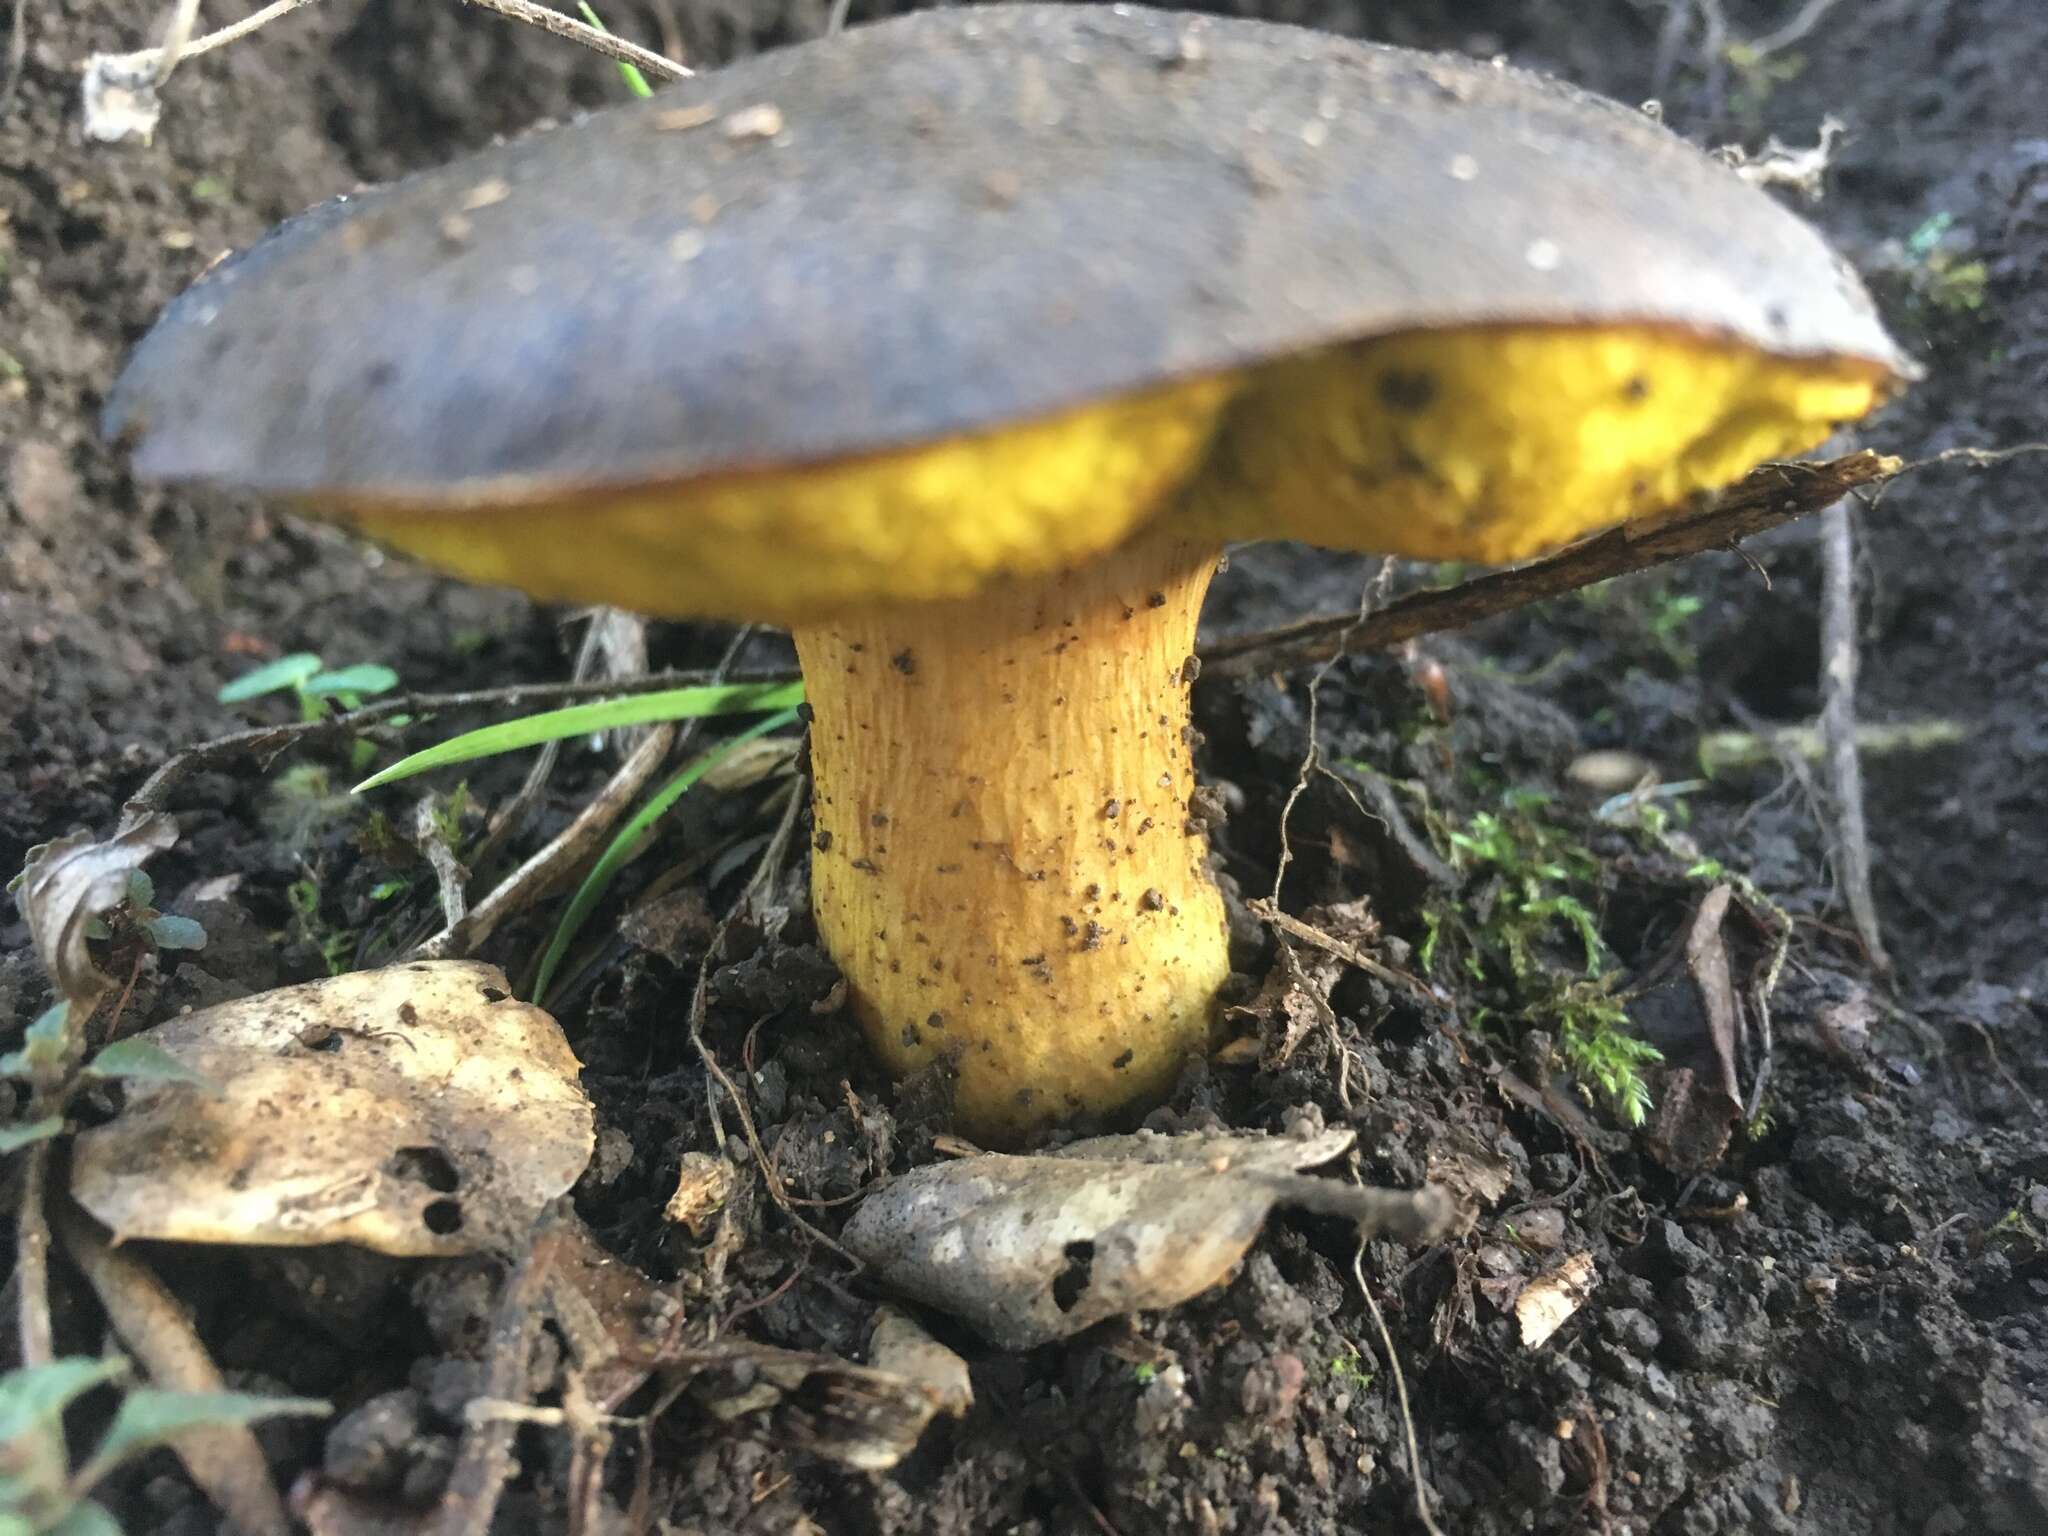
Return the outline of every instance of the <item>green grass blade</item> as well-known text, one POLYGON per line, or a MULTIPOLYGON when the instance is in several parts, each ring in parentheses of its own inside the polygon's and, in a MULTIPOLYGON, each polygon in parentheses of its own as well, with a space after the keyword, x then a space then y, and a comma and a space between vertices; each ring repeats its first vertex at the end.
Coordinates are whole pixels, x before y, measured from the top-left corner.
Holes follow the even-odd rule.
MULTIPOLYGON (((651 97, 654 93, 641 71, 630 62, 620 60, 615 63, 620 76, 629 92, 639 98, 651 97)), ((600 32, 608 33, 608 29, 588 0, 579 0, 579 9, 583 18, 591 27, 600 32)))
POLYGON ((353 793, 360 793, 434 769, 581 735, 664 721, 787 709, 803 702, 801 683, 709 685, 650 693, 538 713, 465 733, 398 760, 354 787, 353 793))
POLYGON ((555 974, 581 926, 605 894, 619 870, 630 860, 657 822, 705 774, 746 743, 796 721, 797 710, 790 708, 768 717, 692 761, 657 792, 620 829, 580 885, 561 918, 539 968, 533 991, 535 1000, 544 999, 555 974))

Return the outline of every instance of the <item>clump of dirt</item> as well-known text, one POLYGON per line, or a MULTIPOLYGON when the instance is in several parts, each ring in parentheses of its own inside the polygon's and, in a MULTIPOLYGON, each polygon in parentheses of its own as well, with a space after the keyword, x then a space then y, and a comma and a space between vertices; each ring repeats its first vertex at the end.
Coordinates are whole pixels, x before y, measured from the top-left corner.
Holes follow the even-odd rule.
MULTIPOLYGON (((2041 1148, 2048 824, 2035 807, 2048 737, 2041 458, 1912 475, 1862 513, 1866 717, 1954 721, 1961 744, 1868 762, 1878 888, 1898 974, 1873 976, 1836 897, 1813 777, 1788 763, 1619 814, 1568 772, 1591 749, 1631 752, 1672 782, 1693 778, 1701 733, 1806 721, 1817 708, 1817 547, 1800 527, 1721 555, 1330 669, 1318 696, 1321 761, 1287 823, 1284 905, 1433 985, 1427 996, 1298 953, 1330 1010, 1291 1041, 1266 988, 1285 965, 1270 929, 1233 907, 1241 1051, 1183 1081, 1158 1128, 1358 1129, 1370 1182, 1451 1181, 1479 1199, 1475 1231, 1412 1255, 1308 1216, 1278 1218, 1230 1284, 1174 1312, 1015 1355, 946 1335, 972 1362, 978 1406, 885 1477, 837 1471, 774 1436, 679 1405, 616 1459, 609 1492, 684 1530, 1267 1532, 1419 1528, 1394 1369, 1399 1363, 1437 1519, 1458 1532, 2027 1532, 2048 1528, 2048 1164, 2041 1148), (1770 998, 1770 1073, 1716 1158, 1691 1167, 1654 1134, 1674 1084, 1650 1068, 1659 1107, 1634 1131, 1570 1045, 1597 1017, 1543 1012, 1501 944, 1521 933, 1539 977, 1594 984, 1586 925, 1629 988, 1624 1024, 1677 1054, 1709 1027, 1682 960, 1703 900, 1739 875, 1756 883, 1723 925, 1737 976, 1759 975, 1782 912, 1791 943, 1770 998), (1517 1307, 1580 1263, 1590 1280, 1555 1334, 1531 1347, 1517 1307), (1512 861, 1533 847, 1563 872, 1518 898, 1512 861), (1361 1276, 1386 1314, 1392 1349, 1360 1297, 1361 1276)), ((1 128, 0 633, 0 868, 71 825, 102 827, 156 762, 245 718, 211 702, 221 681, 286 650, 389 665, 424 690, 562 675, 560 616, 441 581, 256 507, 168 495, 131 482, 93 424, 122 350, 206 262, 307 203, 618 96, 610 65, 462 6, 329 3, 179 71, 153 146, 87 146, 76 132, 76 61, 138 44, 132 7, 24 5, 25 69, 1 128)), ((857 1357, 877 1298, 825 1244, 865 1186, 931 1158, 944 1084, 889 1085, 859 1051, 808 918, 799 857, 740 924, 721 930, 786 792, 778 781, 685 802, 628 920, 594 923, 556 1001, 600 1110, 600 1148, 575 1207, 604 1244, 738 1336, 857 1357), (742 1170, 724 1222, 694 1233, 662 1216, 683 1156, 724 1151, 742 1170), (749 1142, 684 1031, 709 955, 702 1043, 747 1100, 749 1142)), ((1631 5, 1267 5, 1236 9, 1552 67, 1713 142, 1810 144, 1829 113, 1849 129, 1815 217, 1867 271, 1932 376, 1866 430, 1872 444, 1910 457, 2039 437, 2048 375, 2048 156, 2027 71, 2048 45, 2048 13, 2024 0, 1955 6, 1631 5)), ((231 1254, 142 1244, 236 1384, 329 1397, 339 1417, 264 1429, 279 1479, 417 1508, 441 1491, 483 1366, 501 1266, 403 1263, 345 1250, 231 1254)), ((432 877, 371 809, 337 800, 345 752, 199 774, 176 799, 182 842, 155 870, 164 907, 199 919, 209 947, 142 967, 128 1005, 135 1023, 391 953, 436 921, 432 877)), ((1242 897, 1270 892, 1309 730, 1306 675, 1196 685, 1224 871, 1242 897)), ((1212 631, 1354 606, 1372 564, 1274 548, 1239 552, 1210 605, 1212 631)), ((608 24, 706 63, 822 28, 825 4, 604 5, 608 24)), ((162 1457, 116 1479, 106 1497, 131 1532, 209 1529, 207 1508, 162 1457)), ((501 1529, 564 1528, 567 1439, 530 1426, 501 1529)), ((579 749, 553 781, 528 841, 560 827, 611 763, 579 749)), ((0 997, 25 1019, 41 1000, 12 911, 0 918, 0 997)), ((504 929, 484 954, 521 977, 551 931, 551 909, 504 929)), ((81 1285, 60 1270, 57 1321, 69 1347, 95 1349, 101 1326, 81 1285)), ((660 628, 657 663, 707 665, 727 636, 660 628)), ((501 763, 469 777, 470 836, 523 771, 501 763)), ((546 1333, 527 1386, 559 1393, 563 1349, 546 1333)), ((769 636, 743 662, 783 658, 769 636)))

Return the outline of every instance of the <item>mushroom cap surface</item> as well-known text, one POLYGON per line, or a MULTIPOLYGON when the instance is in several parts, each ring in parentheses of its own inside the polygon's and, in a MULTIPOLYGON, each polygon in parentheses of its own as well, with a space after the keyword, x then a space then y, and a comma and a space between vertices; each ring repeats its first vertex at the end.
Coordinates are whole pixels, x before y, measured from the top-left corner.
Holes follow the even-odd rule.
POLYGON ((771 53, 451 165, 313 209, 199 279, 141 344, 109 400, 106 427, 132 442, 139 473, 330 502, 530 503, 856 458, 974 434, 1359 338, 1455 328, 1628 325, 1911 376, 1854 274, 1804 222, 1642 114, 1514 69, 1360 43, 1297 28, 1110 6, 1016 5, 927 11, 771 53))

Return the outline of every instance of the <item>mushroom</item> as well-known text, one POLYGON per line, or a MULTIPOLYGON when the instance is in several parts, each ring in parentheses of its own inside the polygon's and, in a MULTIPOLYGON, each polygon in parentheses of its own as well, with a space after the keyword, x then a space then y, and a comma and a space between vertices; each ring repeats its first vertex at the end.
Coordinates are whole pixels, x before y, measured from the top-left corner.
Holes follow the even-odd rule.
POLYGON ((1729 481, 1864 414, 1912 373, 1851 272, 1804 223, 1643 115, 1522 72, 1269 25, 1113 7, 1022 5, 928 11, 779 51, 302 216, 198 281, 139 346, 106 413, 145 476, 267 493, 473 579, 659 615, 780 621, 792 628, 812 711, 814 914, 874 1050, 899 1074, 950 1059, 962 1127, 1010 1143, 1062 1118, 1156 1100, 1207 1043, 1228 964, 1224 914, 1192 796, 1188 665, 1199 606, 1226 539, 1280 538, 1429 558, 1508 561, 1729 481))

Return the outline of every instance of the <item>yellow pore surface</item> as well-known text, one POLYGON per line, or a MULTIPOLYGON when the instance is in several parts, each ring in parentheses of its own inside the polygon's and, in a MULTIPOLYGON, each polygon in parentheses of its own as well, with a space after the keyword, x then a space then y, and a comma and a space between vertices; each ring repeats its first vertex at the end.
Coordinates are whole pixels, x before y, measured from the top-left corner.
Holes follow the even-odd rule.
POLYGON ((1151 518, 1178 519, 1174 533, 1214 541, 1277 538, 1433 559, 1512 561, 1733 480, 1761 461, 1802 451, 1875 406, 1890 382, 1882 367, 1858 360, 1777 358, 1740 346, 1639 327, 1603 329, 1493 328, 1411 333, 1352 343, 1231 374, 1184 381, 999 430, 860 458, 655 487, 528 501, 481 486, 457 505, 326 505, 384 541, 473 580, 518 586, 544 599, 603 602, 651 614, 804 622, 881 603, 965 596, 998 578, 1056 571, 1116 545, 1151 518))

